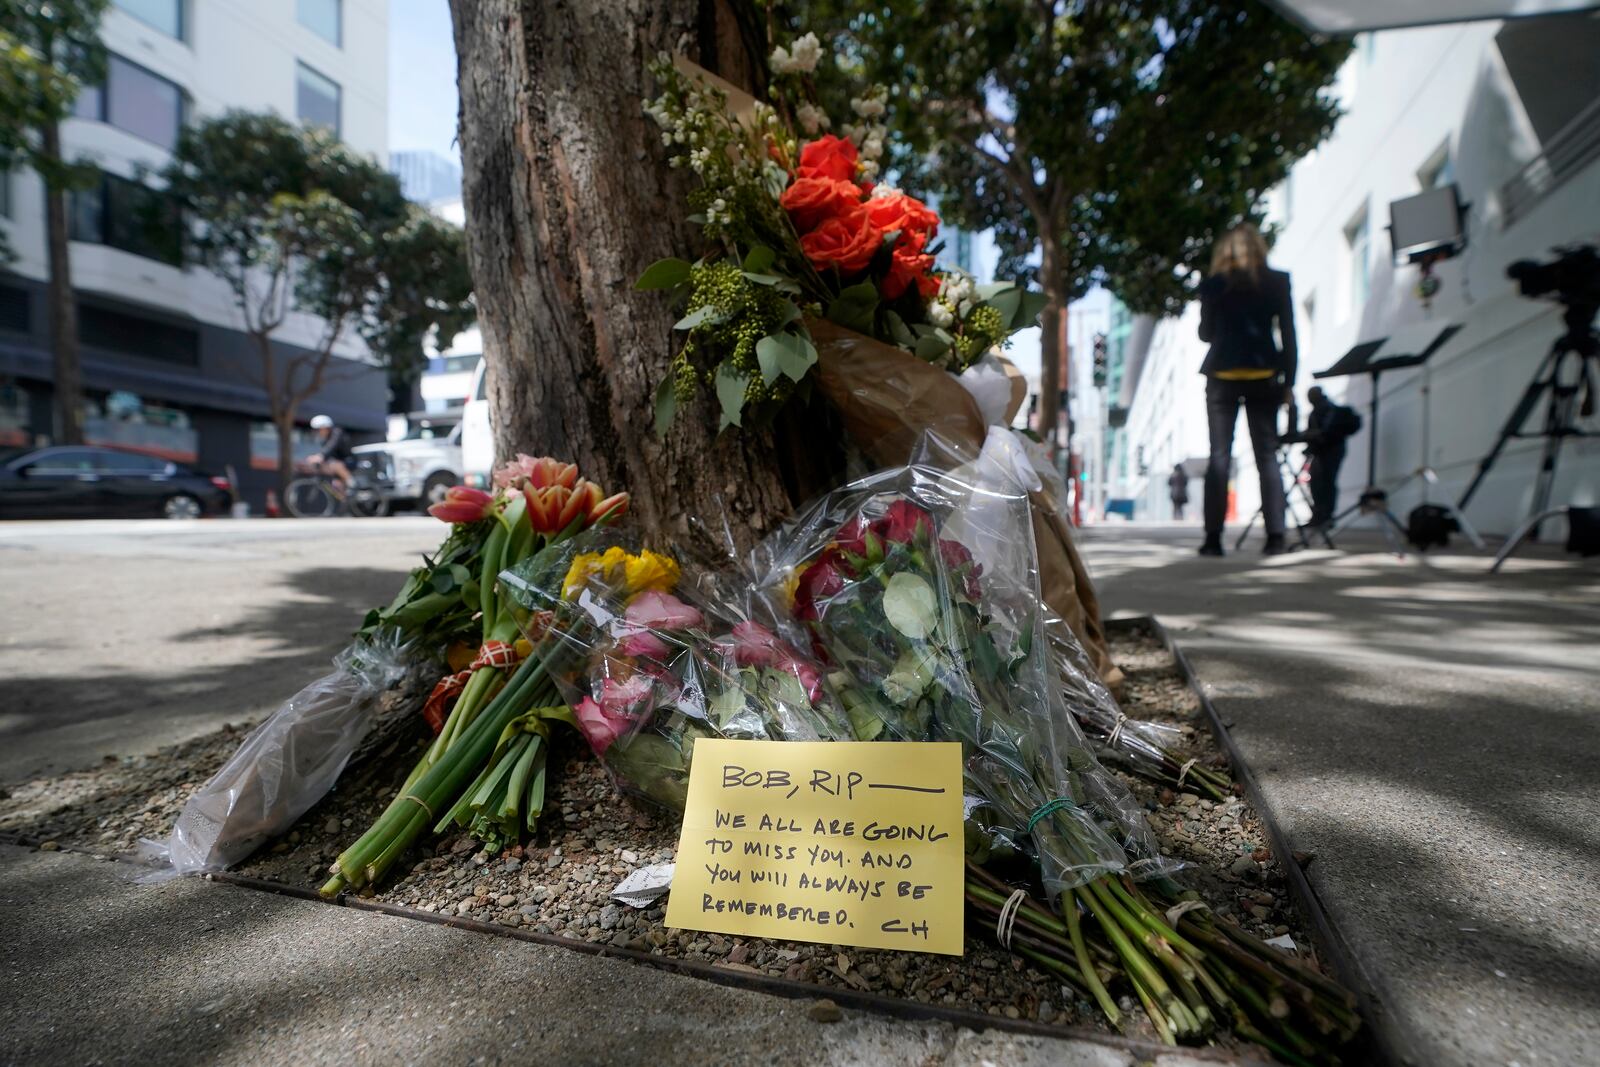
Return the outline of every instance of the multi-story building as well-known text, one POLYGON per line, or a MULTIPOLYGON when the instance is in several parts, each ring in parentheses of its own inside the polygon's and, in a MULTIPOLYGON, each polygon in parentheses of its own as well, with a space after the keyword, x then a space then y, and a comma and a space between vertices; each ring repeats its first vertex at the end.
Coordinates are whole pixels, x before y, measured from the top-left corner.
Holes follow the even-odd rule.
MULTIPOLYGON (((1367 425, 1351 442, 1341 478, 1341 504, 1354 502, 1367 480, 1368 457, 1375 447, 1375 478, 1400 516, 1425 498, 1455 501, 1469 484, 1562 327, 1558 304, 1521 297, 1505 268, 1519 258, 1549 259, 1554 245, 1600 238, 1600 14, 1584 13, 1381 32, 1360 36, 1336 87, 1345 112, 1330 140, 1298 164, 1272 196, 1270 220, 1279 230, 1271 261, 1293 277, 1300 353, 1299 391, 1358 344, 1388 339, 1397 353, 1425 347, 1448 326, 1458 327, 1424 365, 1381 375, 1379 426, 1367 425), (1436 267, 1440 288, 1427 304, 1418 295, 1419 268, 1395 261, 1387 231, 1390 203, 1453 182, 1465 206, 1467 249, 1436 267), (1425 465, 1435 471, 1437 483, 1409 475, 1425 465)), ((1174 462, 1207 454, 1197 308, 1155 326, 1131 396, 1127 431, 1151 476, 1137 488, 1142 515, 1167 515, 1165 477, 1174 462)), ((1534 437, 1510 443, 1469 505, 1468 518, 1484 532, 1507 534, 1526 516, 1544 441, 1534 437)), ((1569 437, 1562 450, 1554 494, 1556 503, 1594 503, 1600 495, 1600 440, 1569 437)), ((1257 483, 1242 417, 1236 440, 1236 514, 1244 520, 1257 506, 1257 483)), ((1367 416, 1373 379, 1361 376, 1323 380, 1325 389, 1367 416)), ((1542 403, 1527 421, 1530 430, 1543 423, 1542 403)))
MULTIPOLYGON (((246 496, 259 504, 276 466, 278 451, 256 365, 232 297, 219 278, 179 262, 173 243, 151 241, 134 220, 141 199, 151 195, 138 181, 139 170, 163 166, 184 122, 232 109, 274 112, 330 127, 353 148, 383 160, 387 135, 387 0, 113 0, 100 31, 109 53, 105 84, 86 88, 62 130, 64 154, 89 160, 103 172, 100 184, 69 199, 72 277, 76 293, 88 439, 236 473, 246 496)), ((0 439, 22 444, 51 436, 52 408, 43 187, 36 175, 25 173, 0 174, 0 218, 19 257, 0 273, 0 439)), ((335 353, 348 363, 300 414, 326 413, 357 434, 382 434, 387 396, 386 375, 370 364, 359 338, 342 338, 335 353)), ((316 343, 324 324, 310 315, 294 313, 275 336, 285 354, 316 343)))
POLYGON ((459 200, 461 195, 461 170, 458 163, 430 150, 397 150, 390 155, 390 169, 400 179, 404 195, 409 199, 422 204, 434 204, 442 201, 459 200))

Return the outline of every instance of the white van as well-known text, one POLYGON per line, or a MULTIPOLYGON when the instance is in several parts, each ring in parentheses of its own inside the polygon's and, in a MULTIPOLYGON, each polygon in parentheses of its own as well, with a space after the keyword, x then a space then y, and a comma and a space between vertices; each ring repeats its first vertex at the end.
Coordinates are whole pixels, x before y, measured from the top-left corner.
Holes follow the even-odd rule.
POLYGON ((486 363, 481 357, 475 368, 463 410, 460 438, 464 484, 488 489, 495 458, 493 436, 486 393, 486 363))

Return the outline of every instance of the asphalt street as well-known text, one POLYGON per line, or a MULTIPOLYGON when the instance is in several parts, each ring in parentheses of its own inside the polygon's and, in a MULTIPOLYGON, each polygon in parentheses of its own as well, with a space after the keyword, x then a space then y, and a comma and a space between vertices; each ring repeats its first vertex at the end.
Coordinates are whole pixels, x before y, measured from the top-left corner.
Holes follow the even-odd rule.
POLYGON ((145 752, 234 722, 257 719, 322 672, 367 608, 392 598, 407 571, 440 542, 442 526, 429 516, 386 519, 19 522, 0 523, 0 578, 5 622, 0 627, 0 785, 45 771, 78 768, 110 756, 145 752))

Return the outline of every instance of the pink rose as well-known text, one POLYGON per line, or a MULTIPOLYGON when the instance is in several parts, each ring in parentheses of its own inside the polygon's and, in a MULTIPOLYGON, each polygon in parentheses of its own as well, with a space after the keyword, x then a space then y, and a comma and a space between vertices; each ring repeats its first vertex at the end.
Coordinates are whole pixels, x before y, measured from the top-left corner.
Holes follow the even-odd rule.
POLYGON ((650 698, 654 690, 654 684, 650 678, 642 674, 635 674, 620 682, 607 678, 603 680, 600 697, 600 704, 610 714, 633 713, 650 698))
POLYGON ((814 704, 821 696, 821 673, 817 665, 800 657, 788 646, 780 646, 777 658, 772 665, 774 669, 794 675, 800 682, 809 700, 814 704))
POLYGON ((668 658, 671 653, 671 646, 657 634, 649 630, 636 630, 624 635, 618 645, 618 652, 624 657, 660 660, 668 658))
POLYGON ((635 720, 627 716, 609 711, 591 697, 584 697, 573 708, 579 728, 597 756, 602 756, 615 741, 627 735, 635 720))
POLYGON ((746 621, 735 625, 731 631, 734 661, 739 667, 754 666, 764 667, 772 665, 783 644, 772 631, 754 621, 746 621))
POLYGON ((663 630, 686 629, 701 626, 703 620, 700 612, 669 593, 651 590, 637 595, 626 607, 624 616, 628 622, 640 627, 663 630))

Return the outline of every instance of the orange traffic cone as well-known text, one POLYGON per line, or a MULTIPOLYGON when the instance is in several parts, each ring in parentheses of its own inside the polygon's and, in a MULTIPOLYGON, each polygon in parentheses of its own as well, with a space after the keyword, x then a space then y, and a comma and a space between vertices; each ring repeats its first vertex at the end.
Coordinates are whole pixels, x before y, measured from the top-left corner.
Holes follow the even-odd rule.
POLYGON ((266 495, 264 511, 264 516, 273 518, 281 516, 281 511, 278 496, 274 489, 268 489, 266 495))

